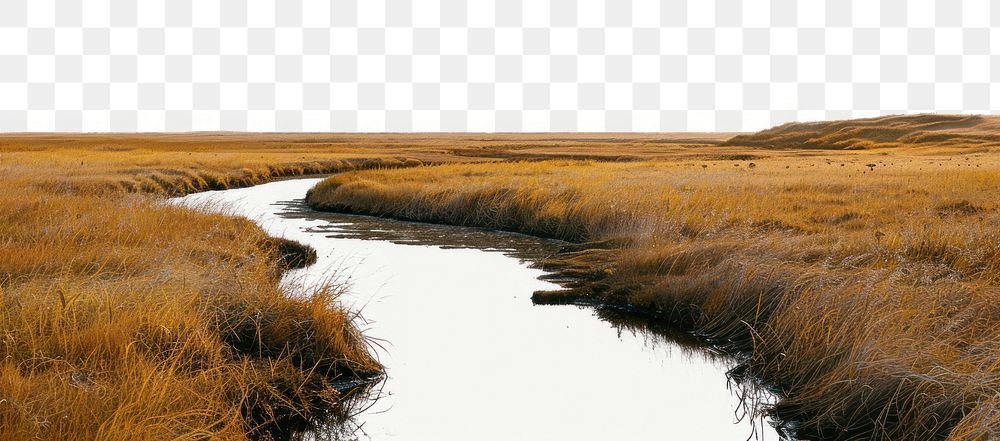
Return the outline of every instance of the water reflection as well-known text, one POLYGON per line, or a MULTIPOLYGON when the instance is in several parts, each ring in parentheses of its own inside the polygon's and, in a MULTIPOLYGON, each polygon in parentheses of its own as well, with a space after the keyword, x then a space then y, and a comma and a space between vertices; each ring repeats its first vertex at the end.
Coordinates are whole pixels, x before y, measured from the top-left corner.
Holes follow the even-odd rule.
POLYGON ((559 252, 566 242, 557 240, 545 239, 520 234, 468 227, 457 227, 431 224, 368 216, 336 213, 318 212, 308 207, 302 199, 275 202, 275 206, 280 207, 279 215, 285 218, 294 219, 319 220, 324 222, 307 229, 306 232, 321 234, 328 238, 337 239, 353 239, 385 241, 401 245, 418 245, 438 247, 442 249, 473 249, 490 252, 499 252, 507 256, 516 258, 523 262, 536 263, 559 252))

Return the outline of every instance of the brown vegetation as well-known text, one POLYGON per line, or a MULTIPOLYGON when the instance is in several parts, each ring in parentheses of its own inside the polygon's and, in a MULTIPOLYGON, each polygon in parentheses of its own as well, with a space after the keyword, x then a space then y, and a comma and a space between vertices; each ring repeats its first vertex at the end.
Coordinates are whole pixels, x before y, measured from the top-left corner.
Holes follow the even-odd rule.
MULTIPOLYGON (((277 430, 296 429, 295 423, 318 422, 345 410, 348 397, 338 390, 380 370, 344 311, 336 305, 337 286, 317 293, 285 293, 277 287, 282 269, 308 263, 314 256, 296 244, 269 238, 249 221, 165 205, 160 196, 251 185, 277 178, 361 169, 406 167, 430 163, 526 158, 619 156, 610 146, 629 144, 640 154, 658 154, 682 147, 660 141, 681 136, 645 135, 357 135, 208 133, 204 134, 0 134, 0 356, 0 433, 11 439, 182 439, 258 437, 277 430)), ((719 142, 721 135, 706 135, 704 142, 719 142)))
POLYGON ((952 148, 964 150, 977 149, 986 151, 1000 147, 1000 118, 975 115, 946 115, 927 114, 888 116, 866 119, 804 123, 789 123, 756 133, 736 136, 722 144, 730 146, 747 146, 790 149, 832 149, 855 150, 882 148, 933 149, 952 148))
POLYGON ((643 134, 446 134, 434 135, 272 134, 0 135, 0 413, 0 426, 10 438, 246 438, 274 428, 266 423, 292 415, 316 419, 338 411, 345 400, 334 384, 379 370, 345 312, 336 306, 337 287, 313 295, 281 292, 276 280, 284 268, 309 262, 308 251, 267 237, 249 221, 168 206, 159 196, 255 184, 279 177, 368 169, 336 176, 313 191, 309 201, 323 208, 518 231, 576 241, 546 265, 572 290, 537 295, 545 302, 601 302, 662 318, 742 357, 741 373, 779 387, 786 396, 773 412, 799 424, 798 432, 831 438, 988 439, 1000 430, 998 363, 1000 284, 1000 211, 995 195, 1000 173, 993 137, 995 118, 921 116, 849 123, 838 122, 784 126, 752 136, 643 134), (915 128, 885 135, 878 126, 915 128), (436 166, 385 170, 423 164, 436 166))
MULTIPOLYGON (((329 178, 311 190, 307 201, 315 208, 516 231, 579 242, 549 264, 574 289, 535 296, 541 302, 597 302, 661 317, 740 357, 738 373, 779 388, 783 398, 770 412, 796 425, 787 429, 809 439, 991 439, 1000 435, 1000 204, 995 196, 1000 184, 1000 157, 984 152, 980 143, 966 148, 917 146, 859 151, 777 151, 736 146, 755 163, 755 168, 740 160, 695 160, 680 154, 677 159, 620 163, 568 161, 503 164, 469 164, 345 173, 329 178)), ((927 117, 912 117, 912 124, 930 124, 927 117)))
POLYGON ((286 293, 277 282, 284 269, 314 260, 311 250, 292 242, 268 237, 252 221, 171 206, 156 197, 126 191, 173 193, 259 182, 276 174, 308 173, 310 165, 290 161, 266 167, 261 159, 230 154, 210 162, 206 153, 193 160, 184 152, 108 152, 96 146, 67 149, 41 146, 34 150, 7 148, 0 153, 0 398, 0 426, 4 439, 239 439, 271 435, 339 417, 350 402, 350 392, 340 384, 378 374, 382 370, 351 321, 351 314, 336 305, 337 286, 312 293, 286 293))

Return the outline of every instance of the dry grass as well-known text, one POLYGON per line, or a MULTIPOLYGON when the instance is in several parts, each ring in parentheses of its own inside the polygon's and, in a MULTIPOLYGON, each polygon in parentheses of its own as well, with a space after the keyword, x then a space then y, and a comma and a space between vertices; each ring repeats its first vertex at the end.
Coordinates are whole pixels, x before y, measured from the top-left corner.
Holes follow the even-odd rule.
POLYGON ((905 148, 911 151, 925 149, 952 149, 967 152, 971 150, 986 151, 1000 147, 1000 118, 975 115, 947 115, 926 114, 922 115, 896 115, 865 119, 806 123, 790 123, 757 133, 735 136, 723 143, 732 146, 751 146, 772 148, 861 150, 879 148, 905 148))
POLYGON ((532 163, 455 165, 346 173, 329 178, 311 191, 308 200, 315 208, 502 229, 582 242, 603 240, 603 247, 581 247, 553 265, 589 282, 568 293, 541 295, 543 301, 559 301, 556 295, 626 306, 662 317, 742 356, 740 371, 779 387, 786 396, 772 412, 797 424, 800 436, 836 439, 988 439, 1000 436, 1000 202, 1000 156, 973 147, 960 154, 951 146, 935 149, 924 146, 918 150, 779 152, 742 148, 752 161, 682 159, 623 163, 556 161, 532 163))
POLYGON ((293 297, 278 288, 280 247, 249 221, 173 207, 141 195, 109 198, 54 194, 22 189, 0 194, 0 328, 3 333, 0 342, 0 425, 10 439, 78 439, 83 438, 184 439, 211 436, 239 439, 256 426, 294 411, 318 417, 342 399, 331 387, 332 380, 377 372, 380 366, 368 354, 365 343, 352 326, 348 313, 334 305, 336 291, 328 290, 311 296, 293 297))
POLYGON ((312 171, 298 162, 264 166, 266 159, 229 153, 218 159, 185 160, 187 153, 147 152, 135 154, 80 147, 73 149, 4 150, 0 157, 0 402, 0 426, 4 439, 241 439, 265 436, 303 424, 337 418, 350 397, 337 391, 334 382, 376 374, 382 368, 369 354, 367 344, 352 324, 350 313, 336 305, 337 286, 314 293, 288 293, 279 289, 278 280, 286 265, 309 256, 302 247, 269 238, 251 221, 171 206, 158 197, 126 191, 172 193, 253 183, 276 175, 312 171))
POLYGON ((402 134, 265 134, 200 133, 196 134, 0 134, 0 167, 8 189, 20 184, 53 193, 92 195, 138 192, 172 195, 258 184, 273 178, 330 173, 363 168, 382 168, 454 162, 473 162, 514 159, 537 160, 555 158, 610 160, 649 158, 680 155, 700 156, 726 153, 709 153, 697 148, 722 142, 728 134, 561 134, 557 135, 467 134, 406 135, 402 134))
POLYGON ((309 256, 301 248, 268 238, 250 221, 167 206, 161 196, 258 184, 274 178, 360 169, 404 167, 430 163, 482 161, 510 158, 542 159, 552 157, 618 159, 611 146, 630 145, 636 155, 659 155, 725 139, 724 134, 688 139, 690 135, 426 135, 210 134, 114 135, 88 134, 0 134, 0 427, 6 439, 237 439, 275 434, 274 420, 282 420, 281 430, 296 428, 294 422, 319 422, 344 411, 345 399, 331 382, 380 371, 345 312, 336 305, 337 286, 317 293, 283 293, 277 286, 283 266, 309 256))
POLYGON ((585 242, 547 265, 577 280, 562 300, 593 299, 655 313, 745 357, 742 371, 780 386, 788 395, 774 412, 802 423, 801 431, 833 438, 986 439, 999 436, 998 335, 998 187, 1000 163, 991 142, 993 119, 910 122, 924 132, 899 149, 874 149, 881 134, 840 123, 779 128, 781 133, 806 131, 805 137, 741 138, 743 143, 780 149, 724 145, 728 135, 507 135, 291 135, 283 134, 103 135, 0 135, 0 427, 13 439, 121 438, 146 439, 242 438, 262 435, 268 421, 296 413, 315 419, 336 411, 345 398, 331 390, 331 380, 378 370, 345 312, 336 306, 337 288, 297 297, 277 289, 286 245, 268 238, 249 221, 166 206, 158 196, 254 184, 277 177, 376 168, 337 176, 313 192, 311 202, 324 207, 440 222, 487 226, 585 242), (511 160, 533 162, 451 165, 384 171, 399 166, 511 160), (855 149, 831 152, 813 138, 846 143, 828 146, 855 149))

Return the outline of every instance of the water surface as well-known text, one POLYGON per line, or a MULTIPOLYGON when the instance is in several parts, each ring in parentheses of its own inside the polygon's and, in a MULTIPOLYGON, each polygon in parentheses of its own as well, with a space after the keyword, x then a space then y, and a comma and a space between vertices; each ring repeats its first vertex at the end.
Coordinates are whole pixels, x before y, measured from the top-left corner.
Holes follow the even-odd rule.
MULTIPOLYGON (((731 362, 710 352, 684 346, 663 335, 614 324, 598 316, 593 309, 568 306, 534 306, 529 298, 534 290, 559 288, 537 278, 545 273, 528 265, 555 252, 561 243, 521 235, 466 228, 429 225, 358 216, 313 212, 301 200, 318 179, 303 179, 277 182, 241 189, 200 193, 181 198, 183 204, 219 204, 255 220, 271 234, 307 243, 318 250, 317 264, 287 273, 283 283, 307 288, 331 281, 351 284, 341 301, 362 314, 357 324, 383 345, 376 352, 389 373, 377 399, 351 422, 360 428, 347 437, 365 440, 716 440, 779 439, 770 425, 737 418, 744 413, 738 395, 728 388, 726 374, 731 362)), ((331 438, 343 438, 343 434, 325 434, 331 438)))

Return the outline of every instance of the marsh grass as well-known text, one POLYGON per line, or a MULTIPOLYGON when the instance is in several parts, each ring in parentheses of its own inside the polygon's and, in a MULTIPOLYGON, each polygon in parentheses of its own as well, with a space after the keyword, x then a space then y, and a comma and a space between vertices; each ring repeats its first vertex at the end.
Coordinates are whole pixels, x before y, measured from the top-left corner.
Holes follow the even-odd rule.
POLYGON ((289 436, 311 424, 336 423, 365 391, 348 392, 343 385, 358 385, 382 370, 351 320, 356 317, 337 305, 339 284, 315 293, 279 289, 281 271, 314 260, 307 249, 269 237, 248 220, 167 205, 162 197, 258 184, 274 179, 354 170, 411 167, 425 164, 561 157, 616 159, 609 146, 628 144, 640 155, 659 155, 685 147, 658 143, 667 138, 693 146, 719 142, 728 135, 689 136, 639 135, 408 135, 191 133, 187 134, 0 134, 0 424, 4 437, 15 439, 234 439, 289 436))
POLYGON ((242 161, 236 153, 219 160, 183 160, 187 153, 131 153, 118 151, 43 149, 0 153, 0 355, 0 425, 5 439, 231 439, 286 437, 312 426, 345 418, 365 392, 341 386, 361 384, 380 374, 382 367, 370 354, 369 344, 352 323, 353 314, 338 305, 339 286, 330 286, 314 292, 290 292, 278 286, 284 270, 314 261, 316 252, 298 243, 269 237, 250 220, 167 204, 160 195, 257 183, 279 176, 352 168, 406 166, 404 161, 392 158, 282 163, 264 166, 255 156, 242 161))
POLYGON ((550 266, 576 278, 570 291, 536 295, 541 302, 596 302, 652 313, 739 357, 741 374, 780 389, 781 402, 762 409, 790 423, 785 429, 808 439, 986 439, 1000 435, 997 408, 1000 389, 1000 207, 995 190, 1000 187, 1000 159, 981 153, 957 155, 950 151, 876 150, 801 154, 797 152, 755 158, 751 169, 744 160, 648 161, 621 163, 562 161, 503 164, 447 165, 412 169, 353 172, 330 177, 310 191, 307 202, 320 209, 501 229, 585 243, 595 241, 618 246, 579 246, 550 266))
POLYGON ((992 119, 924 118, 883 123, 910 125, 913 145, 889 145, 898 133, 853 129, 841 123, 781 128, 725 145, 730 134, 507 134, 371 135, 285 134, 1 135, 0 144, 0 428, 12 439, 235 439, 288 436, 311 423, 335 422, 351 410, 352 396, 337 385, 356 383, 381 369, 347 312, 337 306, 338 285, 313 292, 287 292, 278 287, 282 270, 310 261, 307 250, 269 238, 248 220, 165 205, 162 196, 256 184, 276 178, 356 170, 325 181, 310 194, 310 202, 320 208, 508 230, 577 241, 544 265, 572 290, 537 295, 539 301, 593 302, 653 315, 741 357, 739 374, 780 388, 785 398, 771 412, 796 423, 799 434, 851 439, 987 439, 999 437, 998 334, 1000 263, 996 191, 1000 180, 992 119), (389 169, 460 162, 484 164, 389 169))
POLYGON ((15 439, 141 438, 145 439, 222 437, 236 440, 256 431, 272 429, 273 422, 312 418, 330 412, 343 398, 331 383, 342 378, 376 374, 380 369, 346 312, 336 305, 337 291, 330 289, 299 298, 278 288, 283 256, 296 254, 291 244, 270 239, 250 221, 173 207, 141 195, 110 198, 50 194, 24 190, 0 193, 0 204, 6 217, 0 224, 0 329, 3 333, 0 373, 0 417, 5 435, 15 439))

